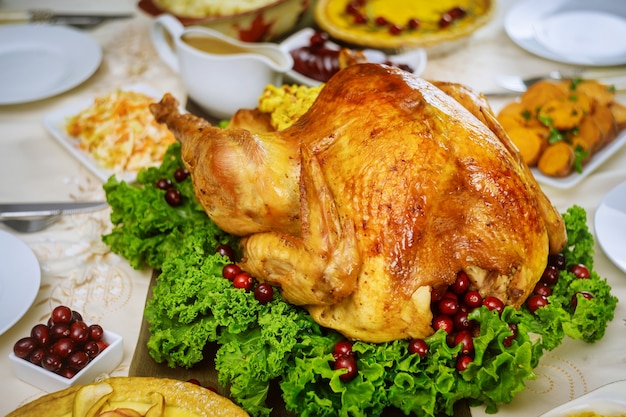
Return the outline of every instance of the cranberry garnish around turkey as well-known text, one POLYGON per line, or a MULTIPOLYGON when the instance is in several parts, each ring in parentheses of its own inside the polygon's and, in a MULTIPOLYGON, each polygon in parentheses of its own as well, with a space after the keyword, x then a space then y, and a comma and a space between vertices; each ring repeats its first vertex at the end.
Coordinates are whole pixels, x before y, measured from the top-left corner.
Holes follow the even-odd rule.
POLYGON ((588 268, 584 265, 582 264, 576 264, 569 267, 568 271, 574 274, 577 278, 582 279, 586 279, 590 278, 590 272, 588 268))
POLYGON ((255 299, 262 304, 266 304, 272 301, 274 292, 273 288, 270 284, 266 283, 260 283, 255 287, 254 292, 255 299))
POLYGON ((235 276, 233 280, 233 286, 236 288, 243 289, 247 291, 251 291, 254 285, 254 280, 252 276, 246 272, 241 272, 235 276))
POLYGON ((573 309, 576 309, 578 304, 578 297, 579 293, 584 299, 590 300, 594 298, 594 295, 589 292, 585 291, 579 291, 574 294, 571 299, 570 303, 573 309))
POLYGON ((457 371, 461 372, 465 370, 466 370, 469 365, 474 360, 470 355, 466 355, 464 354, 459 356, 456 363, 456 367, 457 371))
POLYGON ((185 181, 188 177, 189 176, 189 172, 187 169, 183 168, 178 168, 174 173, 174 178, 177 182, 181 182, 185 181))
POLYGON ((429 350, 428 345, 425 340, 421 339, 413 339, 409 342, 408 349, 411 354, 417 354, 421 357, 423 357, 427 355, 429 350))
POLYGON ((552 286, 556 284, 559 278, 559 271, 556 266, 552 265, 547 265, 543 273, 541 278, 541 282, 545 282, 547 285, 552 286))
POLYGON ((221 244, 216 247, 215 251, 216 253, 226 257, 232 262, 236 261, 235 260, 235 253, 233 249, 233 248, 228 245, 224 244, 221 244))
POLYGON ((336 343, 333 349, 333 356, 335 360, 342 356, 351 355, 353 354, 352 347, 352 343, 347 340, 343 340, 336 343))
POLYGON ((231 281, 235 278, 235 276, 241 272, 241 268, 238 265, 230 263, 232 264, 228 264, 223 267, 222 272, 223 277, 231 281))
POLYGON ((333 348, 333 355, 334 361, 331 365, 334 370, 345 369, 348 371, 339 377, 342 381, 346 382, 355 378, 358 372, 358 365, 353 351, 352 350, 352 343, 347 340, 338 341, 333 348))
POLYGON ((511 346, 513 341, 517 336, 518 332, 517 325, 513 323, 510 323, 509 326, 510 332, 511 330, 511 335, 504 338, 502 344, 503 342, 503 346, 507 347, 511 346))
POLYGON ((501 300, 496 297, 490 296, 483 298, 483 305, 485 305, 489 310, 496 311, 500 314, 501 314, 504 308, 504 304, 501 300))
POLYGON ((473 354, 474 350, 473 336, 471 332, 467 330, 462 330, 457 333, 454 338, 454 345, 461 345, 461 353, 468 355, 473 354))
POLYGON ((357 361, 353 356, 343 356, 335 361, 333 369, 337 370, 346 368, 347 372, 339 376, 340 379, 345 382, 349 381, 355 378, 358 372, 357 361))
POLYGON ((167 203, 171 206, 175 207, 181 205, 183 200, 181 192, 177 189, 175 188, 170 188, 166 190, 165 199, 167 203))
POLYGON ((532 313, 536 312, 539 308, 543 307, 549 304, 547 297, 537 294, 533 294, 527 299, 526 304, 528 310, 532 313))

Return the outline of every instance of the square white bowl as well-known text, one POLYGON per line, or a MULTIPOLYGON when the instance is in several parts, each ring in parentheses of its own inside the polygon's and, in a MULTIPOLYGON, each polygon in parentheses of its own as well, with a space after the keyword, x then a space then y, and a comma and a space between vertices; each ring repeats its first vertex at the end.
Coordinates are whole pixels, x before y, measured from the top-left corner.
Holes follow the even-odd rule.
POLYGON ((24 359, 17 357, 12 351, 9 355, 13 370, 18 378, 47 392, 54 392, 79 384, 86 384, 95 381, 98 376, 111 372, 121 362, 123 355, 123 340, 121 336, 109 331, 104 330, 103 340, 108 343, 108 347, 92 360, 71 379, 66 378, 62 376, 49 371, 24 359))

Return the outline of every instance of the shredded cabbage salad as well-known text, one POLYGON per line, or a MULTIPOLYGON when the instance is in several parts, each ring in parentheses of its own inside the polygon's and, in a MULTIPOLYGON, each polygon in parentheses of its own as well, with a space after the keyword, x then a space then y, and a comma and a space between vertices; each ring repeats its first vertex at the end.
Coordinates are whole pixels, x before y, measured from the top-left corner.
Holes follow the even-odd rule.
POLYGON ((96 97, 92 105, 73 116, 67 122, 65 128, 68 134, 79 139, 79 147, 92 155, 97 162, 104 168, 111 169, 115 172, 130 171, 135 172, 143 167, 156 165, 160 164, 168 147, 176 141, 174 136, 165 125, 157 123, 148 107, 155 99, 141 92, 118 90, 103 96, 96 97))

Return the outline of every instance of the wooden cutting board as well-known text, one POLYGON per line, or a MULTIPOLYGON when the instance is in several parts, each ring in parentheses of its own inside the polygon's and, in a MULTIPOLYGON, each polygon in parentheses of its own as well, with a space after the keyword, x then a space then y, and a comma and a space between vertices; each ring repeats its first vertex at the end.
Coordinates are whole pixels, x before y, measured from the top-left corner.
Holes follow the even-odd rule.
MULTIPOLYGON (((202 385, 214 387, 220 395, 228 397, 228 389, 219 385, 217 371, 215 370, 213 358, 217 349, 217 344, 210 344, 206 349, 203 361, 190 369, 178 368, 171 368, 165 364, 156 363, 149 354, 147 344, 149 337, 149 326, 144 316, 135 352, 130 365, 129 376, 144 376, 168 378, 186 381, 190 379, 197 379, 202 385)), ((273 409, 271 417, 296 417, 298 416, 285 410, 278 384, 273 384, 268 395, 267 405, 273 409)), ((471 417, 471 412, 465 401, 461 401, 455 405, 454 417, 471 417)), ((390 409, 383 413, 382 417, 406 417, 399 409, 390 409)), ((152 276, 146 300, 152 299, 152 289, 156 283, 157 271, 152 276)))

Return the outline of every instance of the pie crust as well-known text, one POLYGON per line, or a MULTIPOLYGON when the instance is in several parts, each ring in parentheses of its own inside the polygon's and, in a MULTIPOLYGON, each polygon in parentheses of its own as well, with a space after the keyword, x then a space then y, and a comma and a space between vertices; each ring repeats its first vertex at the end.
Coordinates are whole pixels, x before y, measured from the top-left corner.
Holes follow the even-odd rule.
POLYGON ((361 10, 367 17, 368 22, 361 24, 354 23, 354 17, 346 12, 347 5, 355 0, 318 0, 314 10, 314 16, 317 24, 333 38, 347 43, 364 47, 391 50, 400 50, 418 47, 428 47, 447 42, 459 40, 466 37, 488 22, 492 16, 494 7, 493 0, 365 0, 361 10), (468 12, 466 16, 455 21, 447 27, 440 28, 438 23, 443 13, 455 7, 462 7, 468 12), (391 34, 388 26, 378 26, 375 22, 376 17, 383 17, 390 22, 405 27, 400 34, 391 34), (406 29, 406 24, 410 18, 416 19, 421 23, 418 29, 406 29))
POLYGON ((22 406, 5 417, 97 417, 107 411, 129 409, 134 410, 142 416, 159 417, 204 417, 249 416, 246 412, 228 399, 196 384, 171 379, 147 377, 114 377, 90 384, 73 386, 60 391, 48 394, 22 406))

